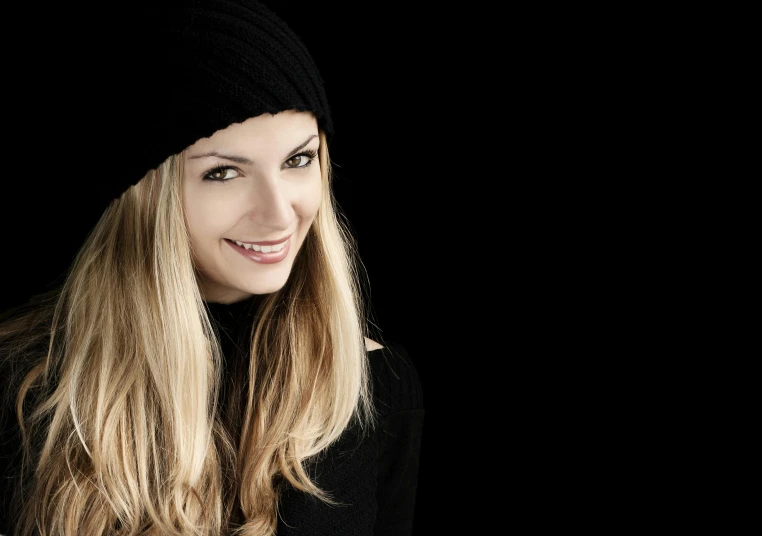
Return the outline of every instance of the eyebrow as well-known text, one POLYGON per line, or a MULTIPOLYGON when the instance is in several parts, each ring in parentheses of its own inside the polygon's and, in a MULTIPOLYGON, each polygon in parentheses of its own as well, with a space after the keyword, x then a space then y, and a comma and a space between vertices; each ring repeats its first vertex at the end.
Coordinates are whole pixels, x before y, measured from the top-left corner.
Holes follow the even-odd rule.
MULTIPOLYGON (((215 157, 235 162, 244 165, 252 165, 253 163, 251 160, 245 157, 236 155, 228 155, 220 153, 216 151, 212 151, 210 152, 187 157, 190 159, 194 159, 211 157, 215 157)), ((308 139, 298 146, 293 149, 289 154, 289 158, 302 149, 311 141, 319 135, 313 134, 308 139)))

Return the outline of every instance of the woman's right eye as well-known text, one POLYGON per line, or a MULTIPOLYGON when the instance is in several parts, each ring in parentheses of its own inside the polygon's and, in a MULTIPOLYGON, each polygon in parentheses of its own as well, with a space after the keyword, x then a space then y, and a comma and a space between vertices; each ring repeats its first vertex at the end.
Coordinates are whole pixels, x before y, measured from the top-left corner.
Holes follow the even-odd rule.
POLYGON ((210 170, 203 175, 203 180, 218 181, 226 181, 237 177, 237 171, 233 168, 229 166, 219 166, 210 170))

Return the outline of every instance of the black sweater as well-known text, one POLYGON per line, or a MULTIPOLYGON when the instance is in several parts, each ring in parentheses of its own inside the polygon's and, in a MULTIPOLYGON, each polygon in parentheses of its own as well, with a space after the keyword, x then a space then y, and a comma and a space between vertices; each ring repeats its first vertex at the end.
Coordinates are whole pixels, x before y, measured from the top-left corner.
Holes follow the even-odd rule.
MULTIPOLYGON (((384 348, 368 352, 373 381, 373 395, 379 417, 377 425, 370 434, 361 435, 352 426, 307 469, 319 487, 326 491, 344 506, 330 506, 309 495, 289 487, 283 492, 276 536, 411 536, 413 528, 424 410, 420 381, 414 365, 403 347, 388 342, 384 348)), ((0 535, 13 536, 11 513, 7 511, 7 499, 14 487, 15 461, 19 444, 12 408, 0 408, 0 501, 0 535)), ((242 357, 236 350, 250 327, 249 300, 230 305, 208 303, 209 309, 221 332, 222 348, 226 358, 225 374, 235 374, 233 364, 242 357)))

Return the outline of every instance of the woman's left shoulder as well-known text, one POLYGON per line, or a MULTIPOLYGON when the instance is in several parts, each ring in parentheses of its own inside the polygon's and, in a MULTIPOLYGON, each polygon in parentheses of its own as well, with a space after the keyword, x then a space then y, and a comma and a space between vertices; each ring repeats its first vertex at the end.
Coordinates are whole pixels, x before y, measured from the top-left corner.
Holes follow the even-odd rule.
POLYGON ((383 345, 368 339, 367 346, 373 384, 374 396, 381 411, 385 414, 401 411, 423 409, 423 391, 417 367, 415 363, 404 346, 395 342, 385 341, 383 345))

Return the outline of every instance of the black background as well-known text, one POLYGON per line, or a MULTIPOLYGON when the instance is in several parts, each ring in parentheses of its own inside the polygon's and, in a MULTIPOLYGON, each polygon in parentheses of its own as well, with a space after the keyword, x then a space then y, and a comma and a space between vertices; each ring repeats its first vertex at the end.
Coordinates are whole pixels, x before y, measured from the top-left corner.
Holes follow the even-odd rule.
MULTIPOLYGON (((323 75, 336 131, 330 145, 337 199, 355 234, 370 283, 373 314, 385 338, 404 344, 419 370, 427 410, 422 447, 415 534, 477 501, 482 491, 465 487, 484 454, 477 414, 467 412, 478 386, 467 384, 472 370, 494 356, 476 353, 481 335, 474 318, 483 263, 473 256, 483 246, 488 226, 466 192, 482 179, 471 170, 466 146, 475 135, 463 117, 485 104, 471 100, 467 65, 462 59, 464 26, 455 13, 408 9, 408 4, 376 3, 350 8, 282 1, 267 2, 301 36, 323 75)), ((88 188, 77 178, 97 174, 108 180, 108 169, 93 169, 88 157, 89 140, 108 136, 107 132, 89 130, 77 124, 50 124, 43 114, 24 114, 49 92, 68 85, 66 65, 31 65, 22 57, 14 58, 27 74, 32 69, 36 76, 12 78, 7 131, 13 137, 10 154, 5 154, 0 224, 2 231, 2 272, 7 282, 0 305, 5 309, 60 281, 78 248, 105 207, 88 203, 88 188)), ((57 44, 36 31, 35 37, 52 48, 57 44)), ((125 156, 114 147, 114 162, 125 156)))

